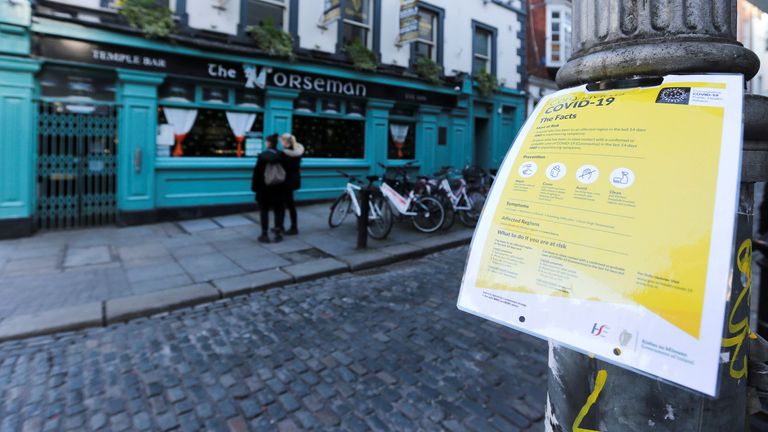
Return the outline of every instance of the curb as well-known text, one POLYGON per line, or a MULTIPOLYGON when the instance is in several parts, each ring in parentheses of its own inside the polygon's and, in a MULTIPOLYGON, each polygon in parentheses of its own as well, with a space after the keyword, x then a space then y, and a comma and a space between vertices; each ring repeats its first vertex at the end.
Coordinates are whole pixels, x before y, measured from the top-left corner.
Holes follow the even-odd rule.
POLYGON ((446 235, 420 240, 335 258, 327 258, 239 276, 215 280, 203 283, 149 293, 66 307, 25 315, 11 316, 0 321, 0 342, 111 325, 201 304, 248 294, 269 289, 345 273, 351 273, 401 262, 469 244, 472 238, 471 231, 457 231, 446 235))

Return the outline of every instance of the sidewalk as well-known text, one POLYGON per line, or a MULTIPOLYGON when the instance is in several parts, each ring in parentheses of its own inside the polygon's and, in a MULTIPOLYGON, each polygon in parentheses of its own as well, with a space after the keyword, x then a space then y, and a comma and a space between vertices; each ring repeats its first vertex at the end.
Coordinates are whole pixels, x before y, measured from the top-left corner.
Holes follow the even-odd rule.
POLYGON ((256 241, 259 234, 258 216, 256 212, 221 217, 124 228, 106 227, 83 230, 47 232, 29 238, 0 242, 0 340, 4 340, 113 323, 276 286, 344 272, 361 270, 402 260, 470 242, 472 231, 457 224, 447 232, 429 235, 417 232, 407 220, 396 224, 386 241, 369 240, 369 250, 356 250, 356 221, 352 216, 341 227, 331 230, 327 224, 329 203, 299 207, 300 236, 286 238, 282 243, 261 244, 256 241))

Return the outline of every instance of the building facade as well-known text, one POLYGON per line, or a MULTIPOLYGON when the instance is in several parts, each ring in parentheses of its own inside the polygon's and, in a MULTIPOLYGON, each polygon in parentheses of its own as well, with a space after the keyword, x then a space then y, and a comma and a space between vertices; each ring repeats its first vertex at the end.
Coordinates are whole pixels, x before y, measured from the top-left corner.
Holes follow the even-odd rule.
POLYGON ((23 236, 36 230, 87 226, 107 223, 130 224, 240 210, 251 204, 250 173, 267 134, 292 132, 307 148, 298 200, 330 199, 340 192, 344 183, 337 170, 358 174, 382 174, 380 165, 395 166, 414 160, 422 173, 430 173, 445 165, 478 164, 489 169, 499 166, 525 117, 525 42, 526 8, 524 0, 411 1, 381 0, 160 0, 157 6, 145 0, 0 0, 0 237, 23 236), (139 14, 128 15, 126 8, 138 5, 139 14), (290 35, 288 50, 280 42, 290 35))
POLYGON ((747 83, 747 92, 758 95, 768 96, 768 0, 740 0, 737 4, 738 12, 738 40, 747 48, 754 52, 760 58, 761 66, 757 75, 747 83))
POLYGON ((535 106, 543 97, 556 91, 555 77, 559 68, 566 63, 571 54, 572 13, 570 0, 530 0, 528 4, 527 71, 527 91, 529 96, 527 110, 530 115, 535 106))

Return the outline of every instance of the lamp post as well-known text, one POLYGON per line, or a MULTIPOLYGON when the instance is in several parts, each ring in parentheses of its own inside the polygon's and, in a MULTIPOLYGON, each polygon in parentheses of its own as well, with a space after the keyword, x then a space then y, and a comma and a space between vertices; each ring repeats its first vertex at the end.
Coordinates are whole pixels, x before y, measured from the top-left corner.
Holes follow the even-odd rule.
MULTIPOLYGON (((749 293, 751 277, 751 241, 754 200, 754 182, 768 179, 768 98, 749 95, 745 98, 743 168, 733 269, 721 355, 719 398, 712 399, 609 364, 550 342, 549 371, 546 430, 559 432, 574 431, 747 431, 747 354, 750 341, 746 319, 749 315, 749 293)), ((626 79, 690 73, 741 73, 749 81, 759 70, 759 58, 736 41, 736 0, 573 0, 573 57, 558 71, 557 84, 562 87, 615 79, 626 79)))

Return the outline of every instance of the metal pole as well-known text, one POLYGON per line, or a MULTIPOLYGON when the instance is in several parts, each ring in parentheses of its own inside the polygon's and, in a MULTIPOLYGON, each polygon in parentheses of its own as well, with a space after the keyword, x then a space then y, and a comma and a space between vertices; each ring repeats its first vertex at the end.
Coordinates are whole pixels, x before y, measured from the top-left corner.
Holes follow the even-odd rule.
MULTIPOLYGON (((676 431, 711 432, 748 430, 747 401, 747 361, 749 338, 748 318, 751 276, 751 239, 755 181, 766 181, 768 145, 757 144, 759 140, 768 140, 759 124, 768 114, 765 98, 750 96, 745 99, 745 149, 732 280, 723 336, 720 395, 717 399, 710 399, 612 365, 557 345, 550 343, 548 394, 545 425, 547 431, 676 431)), ((565 87, 611 79, 621 79, 681 73, 727 72, 744 74, 750 80, 759 68, 759 58, 736 41, 736 0, 667 0, 651 1, 573 0, 573 56, 557 75, 558 86, 565 87)))
POLYGON ((360 190, 360 200, 361 214, 358 219, 357 230, 358 228, 357 245, 358 249, 367 249, 369 215, 370 213, 370 201, 371 191, 370 187, 365 187, 360 190))

